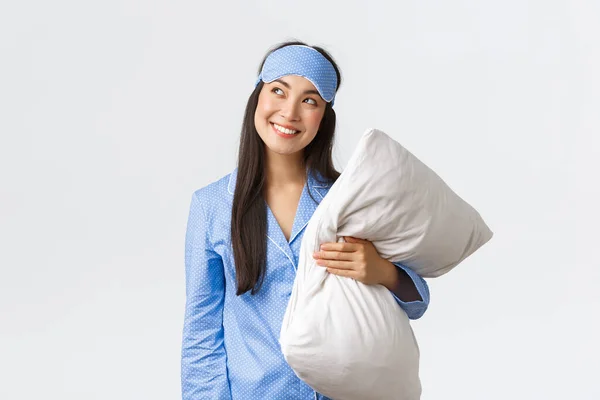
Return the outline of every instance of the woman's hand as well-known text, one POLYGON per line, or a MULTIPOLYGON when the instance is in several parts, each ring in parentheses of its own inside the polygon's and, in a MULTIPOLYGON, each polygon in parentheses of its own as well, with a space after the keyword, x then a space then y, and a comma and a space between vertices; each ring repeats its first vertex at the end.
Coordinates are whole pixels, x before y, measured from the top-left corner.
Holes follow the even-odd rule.
POLYGON ((372 243, 367 240, 350 237, 344 237, 346 242, 332 243, 325 243, 321 245, 320 251, 314 253, 313 257, 316 261, 317 265, 325 267, 329 273, 341 276, 348 277, 369 285, 376 284, 380 284, 391 290, 395 288, 399 278, 397 269, 395 265, 380 256, 372 243))

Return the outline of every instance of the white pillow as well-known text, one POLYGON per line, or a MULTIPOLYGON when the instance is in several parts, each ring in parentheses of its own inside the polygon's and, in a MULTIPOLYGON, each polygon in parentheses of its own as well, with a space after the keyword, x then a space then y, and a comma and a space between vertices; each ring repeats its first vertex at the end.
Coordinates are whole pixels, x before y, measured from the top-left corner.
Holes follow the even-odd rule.
POLYGON ((380 285, 365 285, 354 280, 329 274, 324 268, 316 265, 312 257, 313 252, 318 250, 321 243, 341 241, 341 236, 354 236, 372 241, 381 256, 391 261, 402 262, 424 277, 436 277, 446 273, 492 238, 492 233, 479 214, 447 186, 439 176, 398 143, 379 130, 370 129, 365 132, 346 168, 317 208, 304 233, 297 274, 281 330, 280 343, 285 359, 298 376, 317 391, 331 398, 344 400, 383 399, 420 399, 421 389, 419 377, 419 350, 408 319, 389 291, 380 285))

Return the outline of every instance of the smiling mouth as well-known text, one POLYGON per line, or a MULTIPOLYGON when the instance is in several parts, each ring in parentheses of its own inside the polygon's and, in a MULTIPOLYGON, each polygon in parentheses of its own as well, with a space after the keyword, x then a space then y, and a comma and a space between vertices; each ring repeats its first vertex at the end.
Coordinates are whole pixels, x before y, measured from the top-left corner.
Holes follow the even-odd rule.
POLYGON ((297 130, 291 130, 283 127, 277 124, 270 122, 270 123, 275 130, 280 133, 286 135, 290 135, 290 136, 299 134, 301 132, 297 130))

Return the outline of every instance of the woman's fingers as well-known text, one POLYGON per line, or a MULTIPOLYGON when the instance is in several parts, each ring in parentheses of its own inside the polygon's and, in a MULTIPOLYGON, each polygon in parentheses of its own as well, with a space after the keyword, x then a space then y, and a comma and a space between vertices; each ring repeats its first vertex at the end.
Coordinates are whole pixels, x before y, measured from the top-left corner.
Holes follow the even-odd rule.
POLYGON ((333 242, 329 243, 325 243, 321 244, 320 249, 324 251, 336 251, 351 252, 355 251, 359 248, 360 244, 356 243, 343 242, 335 243, 337 242, 333 242))
POLYGON ((334 260, 347 261, 351 261, 355 258, 353 252, 335 251, 322 251, 324 250, 313 253, 313 258, 317 259, 334 260))
POLYGON ((352 262, 344 261, 332 260, 318 259, 316 262, 317 265, 329 268, 331 268, 343 270, 353 270, 353 264, 352 262))

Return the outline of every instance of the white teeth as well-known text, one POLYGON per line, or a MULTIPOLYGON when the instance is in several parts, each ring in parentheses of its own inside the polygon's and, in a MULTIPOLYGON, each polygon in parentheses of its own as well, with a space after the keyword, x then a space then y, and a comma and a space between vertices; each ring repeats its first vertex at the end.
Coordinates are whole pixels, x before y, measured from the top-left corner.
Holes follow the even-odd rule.
POLYGON ((287 134, 291 135, 296 133, 300 131, 292 130, 290 130, 280 126, 274 123, 273 122, 274 127, 279 131, 285 134, 287 134))

